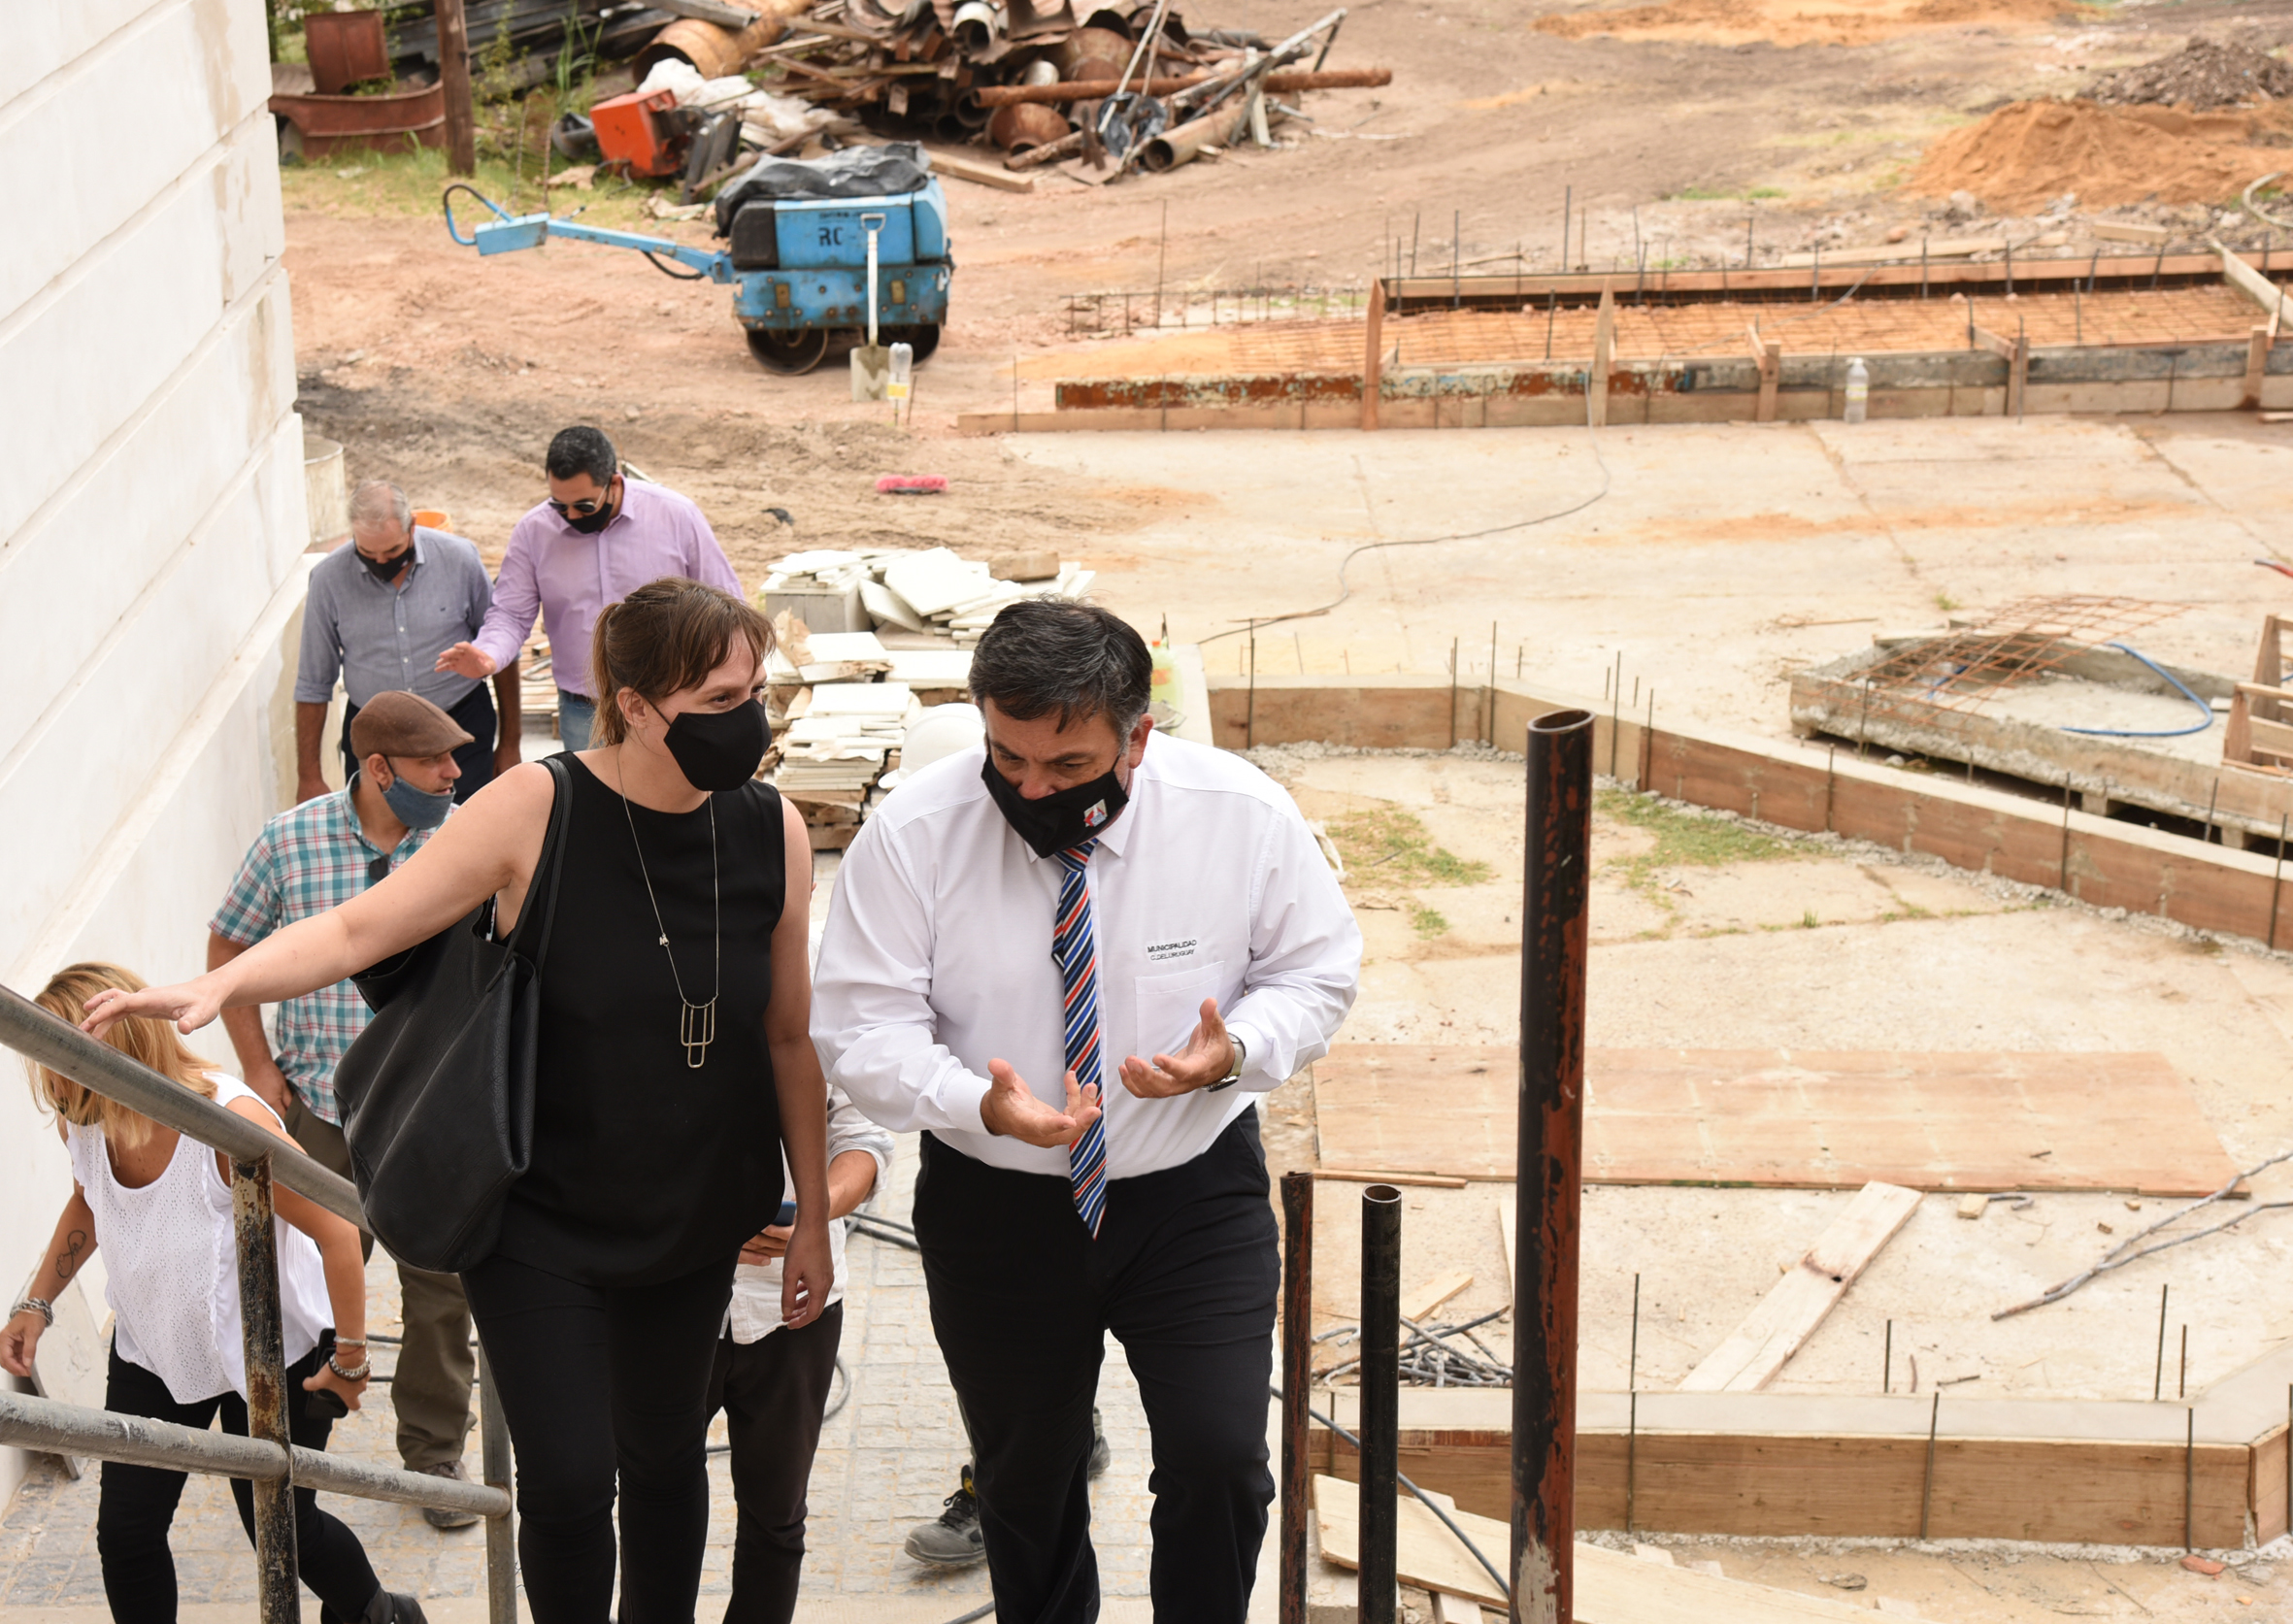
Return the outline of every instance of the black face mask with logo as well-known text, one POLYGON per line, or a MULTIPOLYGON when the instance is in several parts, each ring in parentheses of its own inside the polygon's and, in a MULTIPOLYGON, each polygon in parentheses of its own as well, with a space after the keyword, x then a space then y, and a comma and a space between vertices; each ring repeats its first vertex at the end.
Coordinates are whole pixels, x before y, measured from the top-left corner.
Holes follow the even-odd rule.
POLYGON ((1006 821, 1040 857, 1047 857, 1100 836, 1127 805, 1127 793, 1113 769, 1093 780, 1036 799, 1028 799, 997 770, 991 758, 982 764, 982 780, 1006 821))

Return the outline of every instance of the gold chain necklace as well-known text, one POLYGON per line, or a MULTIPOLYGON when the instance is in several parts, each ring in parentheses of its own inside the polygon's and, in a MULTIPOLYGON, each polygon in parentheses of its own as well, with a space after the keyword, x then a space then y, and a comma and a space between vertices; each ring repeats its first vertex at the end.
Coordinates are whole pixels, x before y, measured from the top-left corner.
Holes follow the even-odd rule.
POLYGON ((714 910, 714 989, 706 1004, 694 1004, 685 994, 638 839, 626 790, 626 776, 621 763, 621 746, 616 746, 616 776, 620 779, 625 816, 658 931, 658 943, 667 956, 681 1004, 680 1042, 685 1050, 688 1070, 705 1066, 707 1051, 714 1039, 716 1007, 721 990, 721 899, 714 796, 709 801, 713 872, 713 899, 714 910))

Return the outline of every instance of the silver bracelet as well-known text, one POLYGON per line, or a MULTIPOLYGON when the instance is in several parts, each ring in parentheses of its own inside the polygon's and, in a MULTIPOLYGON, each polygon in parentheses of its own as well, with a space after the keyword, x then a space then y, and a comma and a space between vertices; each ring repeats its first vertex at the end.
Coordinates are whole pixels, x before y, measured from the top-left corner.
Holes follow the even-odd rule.
POLYGON ((12 1307, 10 1318, 28 1310, 37 1310, 43 1317, 46 1327, 52 1328, 55 1318, 52 1304, 39 1297, 26 1296, 12 1307))
POLYGON ((371 1358, 366 1359, 353 1369, 346 1370, 338 1363, 330 1349, 326 1361, 327 1367, 339 1377, 347 1381, 355 1382, 365 1380, 371 1373, 371 1358))

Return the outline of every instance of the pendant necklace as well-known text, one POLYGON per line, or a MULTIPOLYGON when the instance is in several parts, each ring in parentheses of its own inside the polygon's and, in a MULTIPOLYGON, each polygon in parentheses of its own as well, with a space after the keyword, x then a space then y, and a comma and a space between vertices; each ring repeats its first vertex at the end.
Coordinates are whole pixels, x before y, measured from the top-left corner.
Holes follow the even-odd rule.
POLYGON ((626 790, 626 777, 620 762, 620 747, 616 746, 616 774, 621 779, 624 811, 658 932, 658 944, 666 953, 681 1004, 680 1042, 684 1048, 688 1069, 700 1069, 705 1065, 707 1052, 714 1038, 716 1006, 721 989, 721 902, 714 797, 709 802, 712 848, 713 897, 715 912, 715 986, 706 1004, 696 1004, 686 997, 638 839, 626 790))

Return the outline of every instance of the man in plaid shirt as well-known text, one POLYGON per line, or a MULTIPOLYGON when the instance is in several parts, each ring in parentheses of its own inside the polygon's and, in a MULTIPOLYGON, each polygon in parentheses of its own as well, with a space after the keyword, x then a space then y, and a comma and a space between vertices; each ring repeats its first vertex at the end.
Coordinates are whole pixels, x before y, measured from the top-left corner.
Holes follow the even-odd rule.
MULTIPOLYGON (((459 769, 452 754, 472 738, 434 704, 408 691, 379 693, 358 712, 349 731, 360 768, 347 788, 307 801, 271 818, 250 846, 231 889, 211 922, 208 968, 219 966, 281 928, 348 901, 414 855, 449 812, 459 769)), ((334 1069, 370 1018, 370 1010, 350 979, 279 1005, 275 1054, 256 1008, 226 1010, 222 1018, 249 1086, 272 1105, 294 1139, 317 1161, 348 1177, 351 1167, 334 1089, 334 1069)), ((471 1320, 458 1277, 400 1266, 404 1336, 391 1393, 398 1419, 397 1444, 408 1470, 460 1478, 475 1369, 469 1343, 471 1320)), ((437 1528, 464 1527, 479 1520, 474 1514, 425 1508, 425 1517, 437 1528)))

